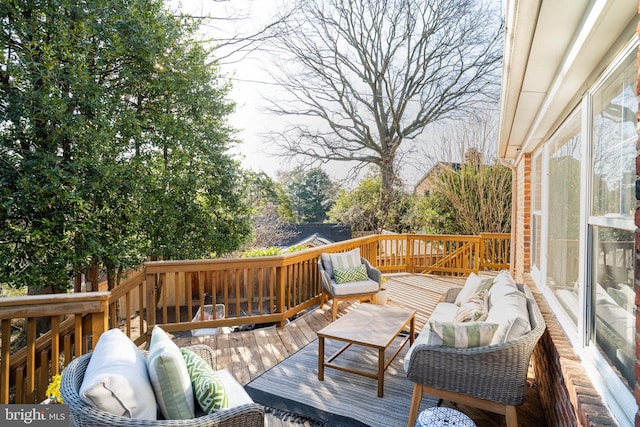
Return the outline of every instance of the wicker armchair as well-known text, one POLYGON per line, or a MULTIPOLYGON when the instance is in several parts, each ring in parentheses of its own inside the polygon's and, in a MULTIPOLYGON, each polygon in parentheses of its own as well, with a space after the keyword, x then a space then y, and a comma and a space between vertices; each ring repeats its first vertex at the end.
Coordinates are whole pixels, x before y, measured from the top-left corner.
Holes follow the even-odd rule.
POLYGON ((318 260, 318 265, 323 287, 323 297, 321 303, 332 298, 332 320, 336 320, 339 300, 364 300, 368 299, 375 304, 376 296, 381 287, 382 276, 380 271, 372 266, 365 258, 361 257, 361 261, 366 267, 369 280, 366 282, 359 282, 337 285, 333 274, 333 268, 329 254, 323 253, 318 260))
MULTIPOLYGON (((206 415, 201 415, 189 420, 149 420, 135 419, 119 416, 106 412, 86 403, 80 398, 79 393, 86 369, 91 357, 91 352, 72 360, 64 370, 61 385, 61 394, 65 404, 69 405, 71 416, 75 427, 86 426, 93 426, 97 427, 108 426, 190 426, 203 427, 207 426, 226 427, 260 427, 264 425, 264 408, 259 404, 247 404, 206 415)), ((188 348, 200 356, 210 365, 214 367, 214 358, 212 350, 206 345, 193 345, 188 348)), ((147 353, 143 351, 146 358, 147 353)))
MULTIPOLYGON (((415 383, 414 388, 408 425, 412 427, 415 422, 423 394, 433 396, 505 415, 508 427, 517 427, 517 418, 515 406, 521 405, 525 400, 527 391, 527 376, 530 359, 534 348, 546 328, 545 322, 530 290, 526 285, 518 284, 518 288, 526 295, 530 323, 532 330, 519 338, 501 344, 472 348, 458 348, 417 344, 408 361, 407 377, 415 383)), ((448 291, 445 297, 445 302, 454 302, 460 289, 456 288, 448 291)))

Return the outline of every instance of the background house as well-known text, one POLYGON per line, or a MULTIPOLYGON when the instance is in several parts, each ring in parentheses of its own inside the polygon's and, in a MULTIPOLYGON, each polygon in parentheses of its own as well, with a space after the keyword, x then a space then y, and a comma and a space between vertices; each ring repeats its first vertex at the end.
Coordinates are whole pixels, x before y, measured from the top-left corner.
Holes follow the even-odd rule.
POLYGON ((539 291, 538 298, 545 311, 548 328, 533 358, 541 397, 549 425, 603 425, 640 426, 638 411, 640 365, 638 361, 638 292, 636 271, 640 271, 637 257, 639 214, 636 196, 637 122, 638 106, 638 0, 591 1, 508 0, 498 156, 514 167, 513 199, 515 206, 512 234, 512 249, 515 253, 513 269, 517 279, 531 284, 539 291))
POLYGON ((414 188, 414 195, 421 197, 428 197, 433 189, 434 183, 438 176, 445 170, 453 169, 458 171, 462 165, 460 163, 446 162, 438 162, 421 178, 414 188))

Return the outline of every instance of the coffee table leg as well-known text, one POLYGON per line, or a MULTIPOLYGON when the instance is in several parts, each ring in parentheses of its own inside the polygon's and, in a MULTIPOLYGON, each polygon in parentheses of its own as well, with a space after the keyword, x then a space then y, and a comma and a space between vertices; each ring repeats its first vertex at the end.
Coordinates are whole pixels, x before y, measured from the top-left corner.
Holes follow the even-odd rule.
POLYGON ((318 340, 319 349, 318 352, 318 377, 319 381, 323 381, 324 379, 324 337, 319 337, 318 340))
POLYGON ((384 378, 385 362, 385 348, 379 349, 378 373, 378 397, 383 397, 384 378))
POLYGON ((411 317, 410 326, 410 345, 412 345, 414 343, 415 335, 415 315, 411 317))

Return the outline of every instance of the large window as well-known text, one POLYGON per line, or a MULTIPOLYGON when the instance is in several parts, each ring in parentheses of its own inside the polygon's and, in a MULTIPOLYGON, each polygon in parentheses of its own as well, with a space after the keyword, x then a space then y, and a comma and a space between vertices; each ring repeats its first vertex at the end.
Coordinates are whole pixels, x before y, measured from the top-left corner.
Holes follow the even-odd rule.
POLYGON ((638 99, 635 93, 637 72, 635 55, 629 55, 603 83, 593 91, 592 100, 592 184, 591 214, 589 221, 593 244, 590 253, 590 262, 592 269, 590 288, 593 305, 590 322, 589 339, 594 342, 620 379, 630 392, 635 388, 635 376, 633 370, 635 355, 635 319, 634 315, 635 293, 633 289, 635 252, 634 247, 634 231, 633 213, 636 205, 635 188, 635 165, 637 134, 637 113, 638 99))
POLYGON ((635 318, 634 314, 635 304, 635 294, 633 290, 634 232, 618 230, 613 228, 595 226, 594 230, 593 249, 593 261, 592 265, 594 282, 593 294, 595 317, 595 341, 598 348, 631 393, 634 388, 635 382, 635 376, 633 368, 635 357, 635 318))
POLYGON ((637 76, 636 55, 638 47, 635 41, 625 47, 620 56, 585 94, 579 107, 565 119, 563 123, 534 155, 531 172, 531 250, 532 276, 541 286, 560 322, 580 354, 591 376, 621 425, 632 425, 637 407, 634 396, 636 382, 634 369, 636 337, 634 276, 636 259, 634 214, 636 205, 635 182, 638 98, 636 94, 637 76))
POLYGON ((550 217, 548 223, 548 233, 547 282, 573 323, 574 333, 577 328, 579 287, 578 278, 579 273, 580 201, 581 155, 580 109, 572 114, 567 121, 549 142, 549 173, 548 210, 553 213, 550 217))
POLYGON ((541 245, 542 239, 542 199, 543 181, 542 177, 543 173, 543 157, 542 153, 538 153, 533 159, 532 172, 532 201, 532 216, 531 220, 532 228, 532 235, 531 262, 533 267, 539 271, 542 269, 541 245))

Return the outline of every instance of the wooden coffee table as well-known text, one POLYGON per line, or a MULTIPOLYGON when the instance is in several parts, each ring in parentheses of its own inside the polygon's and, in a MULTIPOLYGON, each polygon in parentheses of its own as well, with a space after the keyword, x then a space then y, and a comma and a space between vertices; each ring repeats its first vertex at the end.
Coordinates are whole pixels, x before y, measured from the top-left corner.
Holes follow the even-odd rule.
POLYGON ((371 378, 377 379, 378 389, 378 397, 383 397, 384 377, 384 372, 407 342, 413 344, 415 329, 415 311, 393 306, 386 306, 371 304, 362 304, 324 328, 317 332, 319 340, 318 369, 318 377, 319 381, 324 381, 324 369, 327 367, 371 378), (333 363, 344 351, 354 344, 361 346, 373 348, 378 350, 378 364, 376 372, 358 370, 333 363), (325 339, 332 339, 348 343, 325 361, 325 339), (409 325, 409 335, 402 340, 393 354, 387 360, 386 351, 409 325))

